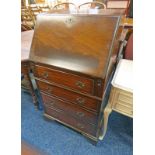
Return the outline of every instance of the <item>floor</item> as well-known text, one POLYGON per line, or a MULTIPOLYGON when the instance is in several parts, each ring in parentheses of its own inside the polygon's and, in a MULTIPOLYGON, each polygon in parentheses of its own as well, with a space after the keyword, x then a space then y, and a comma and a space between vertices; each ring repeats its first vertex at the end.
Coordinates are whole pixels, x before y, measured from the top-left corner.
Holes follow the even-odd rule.
POLYGON ((50 155, 133 155, 133 121, 132 119, 122 115, 113 111, 109 118, 108 130, 104 140, 98 142, 96 146, 91 144, 85 137, 71 129, 60 124, 54 121, 50 121, 43 118, 43 111, 35 110, 32 101, 30 94, 22 90, 21 95, 21 113, 22 111, 21 120, 22 120, 21 125, 21 132, 22 130, 21 136, 22 140, 41 151, 43 155, 47 154, 50 155))

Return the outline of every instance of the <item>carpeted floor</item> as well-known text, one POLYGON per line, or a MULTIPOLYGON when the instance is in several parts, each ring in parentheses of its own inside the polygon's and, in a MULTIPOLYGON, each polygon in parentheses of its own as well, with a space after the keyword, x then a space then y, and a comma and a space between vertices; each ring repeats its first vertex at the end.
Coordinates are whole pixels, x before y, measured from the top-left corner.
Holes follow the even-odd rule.
POLYGON ((25 92, 22 89, 21 96, 22 97, 21 104, 21 110, 22 114, 21 119, 22 120, 21 125, 21 132, 22 130, 21 139, 29 143, 40 150, 50 155, 132 155, 133 153, 132 148, 133 150, 133 134, 132 129, 133 123, 132 119, 129 118, 114 112, 110 115, 109 120, 107 133, 103 141, 99 141, 96 146, 92 145, 85 137, 74 131, 56 122, 50 121, 45 120, 42 115, 44 111, 39 111, 35 110, 32 101, 30 94, 25 92))

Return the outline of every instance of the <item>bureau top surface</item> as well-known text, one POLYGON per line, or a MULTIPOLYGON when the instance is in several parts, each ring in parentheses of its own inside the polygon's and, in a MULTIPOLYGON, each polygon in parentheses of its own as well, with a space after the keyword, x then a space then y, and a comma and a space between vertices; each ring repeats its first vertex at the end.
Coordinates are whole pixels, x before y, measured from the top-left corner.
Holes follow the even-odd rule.
POLYGON ((34 34, 31 47, 30 56, 30 60, 42 63, 69 70, 86 74, 92 76, 104 78, 112 50, 120 19, 120 16, 116 15, 92 14, 52 14, 49 13, 45 14, 41 14, 37 16, 37 22, 35 27, 34 34))
POLYGON ((33 35, 34 31, 32 30, 28 31, 21 32, 21 61, 24 61, 29 59, 30 49, 33 35))

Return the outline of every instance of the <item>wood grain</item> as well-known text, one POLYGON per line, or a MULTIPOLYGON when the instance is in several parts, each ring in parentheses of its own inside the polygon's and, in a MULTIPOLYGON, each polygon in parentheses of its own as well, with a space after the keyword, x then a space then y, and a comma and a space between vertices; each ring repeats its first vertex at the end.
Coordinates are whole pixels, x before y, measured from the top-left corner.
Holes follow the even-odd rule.
POLYGON ((53 85, 48 84, 44 82, 40 81, 37 80, 37 83, 40 90, 41 91, 50 95, 53 95, 61 99, 66 100, 69 102, 70 102, 84 108, 92 111, 96 113, 99 113, 100 105, 101 104, 100 101, 92 98, 87 97, 83 95, 78 94, 80 93, 74 93, 76 92, 69 91, 63 88, 58 87, 53 85))

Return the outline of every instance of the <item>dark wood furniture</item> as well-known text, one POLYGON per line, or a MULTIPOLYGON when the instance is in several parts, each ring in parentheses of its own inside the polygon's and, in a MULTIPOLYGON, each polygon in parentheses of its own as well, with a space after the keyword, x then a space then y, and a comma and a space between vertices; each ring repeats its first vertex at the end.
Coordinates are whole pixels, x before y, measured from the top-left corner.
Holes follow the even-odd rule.
POLYGON ((67 2, 63 2, 65 3, 60 3, 55 5, 52 9, 55 9, 53 10, 58 9, 67 9, 67 10, 71 8, 77 9, 77 6, 73 3, 67 2))
POLYGON ((39 5, 39 7, 41 10, 41 12, 47 12, 51 10, 51 9, 48 4, 43 4, 45 5, 39 5))
POLYGON ((130 1, 132 0, 107 0, 106 3, 107 8, 110 9, 111 8, 112 9, 113 8, 118 9, 122 8, 126 9, 125 14, 127 17, 129 15, 129 11, 130 1))
POLYGON ((44 152, 33 146, 27 142, 22 140, 21 143, 21 155, 48 155, 48 154, 44 152))
POLYGON ((106 0, 107 8, 113 8, 117 9, 122 8, 128 8, 130 1, 131 0, 106 0))
POLYGON ((67 10, 60 14, 56 12, 52 14, 43 14, 38 16, 31 48, 30 57, 31 64, 30 65, 33 72, 42 97, 44 106, 44 116, 48 118, 53 119, 78 131, 84 135, 97 142, 100 136, 101 123, 103 119, 103 111, 105 94, 109 77, 112 73, 117 55, 119 44, 120 28, 119 30, 120 15, 112 12, 103 12, 99 14, 75 13, 69 15, 67 10))
POLYGON ((91 9, 96 9, 94 8, 101 9, 106 9, 106 4, 102 3, 104 2, 92 1, 94 2, 87 2, 82 4, 77 7, 80 9, 84 8, 91 9))
POLYGON ((36 108, 38 107, 38 103, 37 98, 34 91, 33 85, 31 81, 30 74, 29 76, 30 70, 29 60, 30 48, 32 39, 34 31, 32 30, 28 31, 21 32, 21 72, 24 76, 25 80, 26 78, 27 83, 26 85, 32 96, 33 102, 36 108))
POLYGON ((23 6, 21 9, 21 27, 23 31, 26 30, 30 30, 34 28, 35 22, 35 18, 34 20, 33 16, 30 11, 27 7, 23 6))
POLYGON ((41 13, 43 11, 39 8, 40 7, 35 4, 30 4, 28 7, 35 21, 37 16, 37 15, 41 13))

